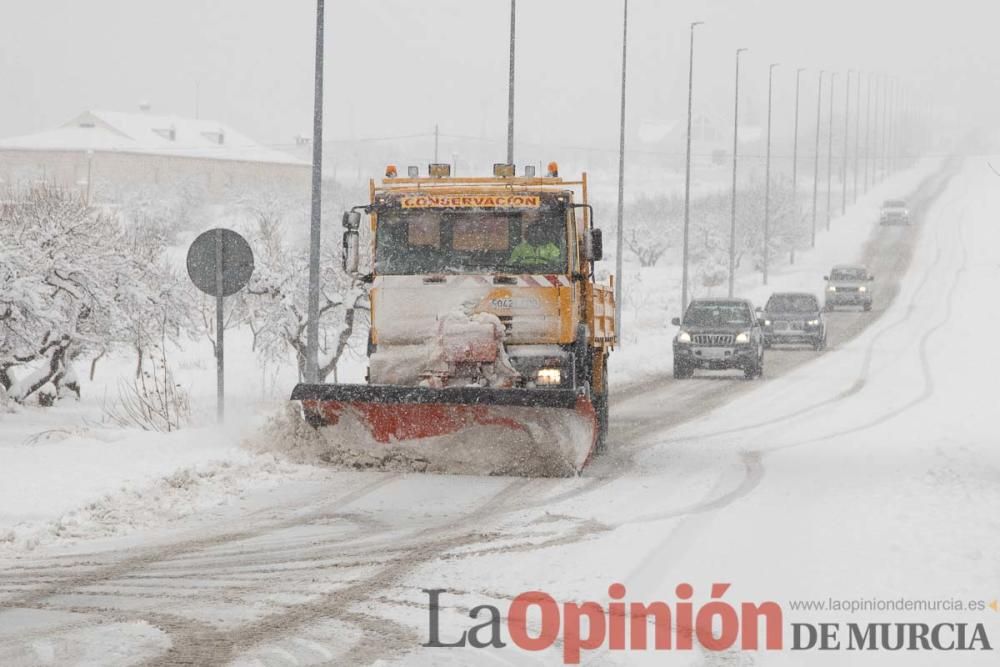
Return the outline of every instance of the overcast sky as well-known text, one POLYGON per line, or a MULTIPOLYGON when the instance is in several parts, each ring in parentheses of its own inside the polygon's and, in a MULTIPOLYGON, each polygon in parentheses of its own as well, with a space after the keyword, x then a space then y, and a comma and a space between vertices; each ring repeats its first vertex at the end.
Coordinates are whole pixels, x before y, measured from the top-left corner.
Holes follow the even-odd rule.
MULTIPOLYGON (((314 2, 306 0, 1 0, 0 7, 0 137, 39 131, 64 122, 86 108, 133 110, 146 99, 156 112, 194 115, 197 89, 201 117, 221 120, 268 144, 282 144, 311 133, 314 2)), ((765 107, 767 64, 781 62, 776 74, 776 124, 790 118, 795 67, 807 67, 802 92, 815 99, 815 69, 876 71, 898 76, 921 104, 963 108, 972 119, 997 117, 1000 52, 996 45, 997 3, 974 0, 935 2, 891 0, 839 0, 823 3, 807 0, 630 0, 629 122, 633 124, 682 120, 686 102, 688 22, 703 19, 696 45, 696 107, 731 119, 734 48, 746 46, 744 103, 749 119, 760 119, 765 107)), ((509 0, 327 0, 326 121, 328 139, 423 133, 440 123, 442 132, 504 138, 505 128, 509 0)), ((614 145, 617 130, 622 0, 522 0, 518 3, 517 134, 524 140, 580 145, 614 145)))

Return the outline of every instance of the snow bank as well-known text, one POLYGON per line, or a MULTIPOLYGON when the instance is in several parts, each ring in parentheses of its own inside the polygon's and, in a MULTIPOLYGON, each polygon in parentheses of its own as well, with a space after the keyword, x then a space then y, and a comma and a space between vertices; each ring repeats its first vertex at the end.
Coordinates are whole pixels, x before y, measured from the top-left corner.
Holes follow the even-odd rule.
MULTIPOLYGON (((0 469, 0 550, 28 550, 51 542, 124 534, 143 527, 160 524, 193 514, 204 508, 228 503, 247 491, 283 479, 314 475, 316 470, 282 461, 269 454, 256 454, 241 447, 239 433, 219 428, 196 429, 166 434, 76 426, 45 431, 23 444, 1 448, 4 465, 0 469)), ((25 410, 19 417, 30 419, 36 410, 25 410)))

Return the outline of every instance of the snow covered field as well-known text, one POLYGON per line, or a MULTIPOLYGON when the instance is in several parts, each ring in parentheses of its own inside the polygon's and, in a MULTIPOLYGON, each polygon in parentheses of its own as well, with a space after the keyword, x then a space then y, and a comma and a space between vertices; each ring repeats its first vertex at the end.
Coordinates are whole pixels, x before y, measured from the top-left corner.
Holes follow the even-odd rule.
MULTIPOLYGON (((428 638, 427 589, 442 588, 441 637, 448 642, 473 625, 467 610, 485 603, 506 609, 522 591, 543 590, 558 601, 595 600, 606 606, 608 585, 624 583, 628 601, 676 600, 675 586, 690 582, 697 606, 707 602, 712 583, 731 583, 725 602, 779 602, 786 622, 983 623, 994 648, 1000 641, 1000 612, 984 610, 837 613, 793 609, 796 600, 940 599, 992 601, 1000 594, 1000 463, 988 370, 1000 366, 1000 351, 981 340, 992 325, 998 270, 1000 182, 981 159, 969 158, 920 220, 920 228, 879 231, 888 244, 919 232, 912 263, 872 314, 834 313, 843 335, 825 354, 771 351, 773 369, 762 383, 701 378, 681 383, 662 380, 669 363, 670 305, 646 322, 625 320, 626 340, 612 359, 621 396, 612 411, 611 454, 576 479, 523 479, 343 472, 300 465, 238 446, 261 425, 250 413, 227 432, 210 427, 157 437, 39 423, 34 409, 3 417, 3 475, 0 536, 13 531, 0 551, 0 663, 162 664, 559 664, 566 638, 535 654, 509 645, 503 649, 431 649, 418 646, 428 638), (69 429, 29 440, 35 431, 69 429)), ((786 651, 650 651, 584 650, 584 664, 771 665, 994 665, 995 653, 787 651, 792 636, 785 630, 786 651)), ((777 270, 766 290, 754 276, 741 276, 741 292, 761 302, 770 289, 816 289, 829 264, 861 257, 879 199, 908 193, 939 165, 928 162, 870 195, 821 237, 818 249, 777 270)))

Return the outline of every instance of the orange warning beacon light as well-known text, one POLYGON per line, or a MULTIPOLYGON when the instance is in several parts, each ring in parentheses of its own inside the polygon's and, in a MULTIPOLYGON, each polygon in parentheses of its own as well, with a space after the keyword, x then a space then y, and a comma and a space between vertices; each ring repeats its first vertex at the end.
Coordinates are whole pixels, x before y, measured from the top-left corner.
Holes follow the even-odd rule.
POLYGON ((397 168, 395 164, 390 164, 386 166, 385 175, 386 178, 396 178, 398 174, 397 168))
POLYGON ((547 173, 547 177, 559 177, 559 170, 558 163, 554 161, 548 162, 547 173))

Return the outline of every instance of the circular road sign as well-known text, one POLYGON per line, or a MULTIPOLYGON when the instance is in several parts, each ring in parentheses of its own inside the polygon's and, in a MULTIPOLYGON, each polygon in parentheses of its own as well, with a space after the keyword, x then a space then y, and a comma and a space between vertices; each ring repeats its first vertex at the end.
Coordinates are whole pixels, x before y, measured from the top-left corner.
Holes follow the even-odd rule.
POLYGON ((240 234, 228 229, 217 228, 205 232, 198 236, 189 248, 187 255, 187 270, 192 282, 202 291, 213 296, 231 296, 246 286, 254 270, 253 253, 248 243, 240 234), (222 294, 219 294, 216 271, 217 245, 221 241, 222 271, 222 294))

